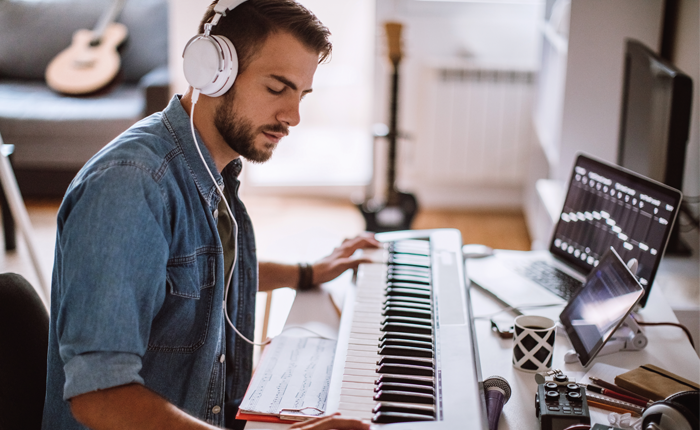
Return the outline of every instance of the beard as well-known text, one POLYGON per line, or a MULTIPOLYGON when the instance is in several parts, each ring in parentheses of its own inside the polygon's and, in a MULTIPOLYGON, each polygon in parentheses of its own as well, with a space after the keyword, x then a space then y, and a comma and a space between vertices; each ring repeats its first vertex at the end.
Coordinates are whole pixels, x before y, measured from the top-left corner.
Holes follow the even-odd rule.
POLYGON ((228 93, 224 95, 224 99, 217 108, 214 119, 214 123, 219 133, 227 144, 232 149, 247 160, 254 163, 264 163, 271 157, 273 152, 278 144, 267 141, 262 149, 255 146, 255 137, 264 132, 271 132, 288 134, 288 128, 282 124, 266 125, 261 126, 255 129, 251 121, 241 116, 236 114, 235 94, 233 88, 228 93))

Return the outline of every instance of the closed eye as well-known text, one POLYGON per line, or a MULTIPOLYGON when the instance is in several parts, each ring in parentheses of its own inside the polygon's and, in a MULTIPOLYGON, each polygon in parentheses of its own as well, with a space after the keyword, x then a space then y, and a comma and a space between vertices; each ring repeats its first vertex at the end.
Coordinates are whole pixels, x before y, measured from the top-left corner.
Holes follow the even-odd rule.
POLYGON ((274 95, 280 95, 284 91, 284 87, 283 89, 279 91, 275 91, 275 90, 269 87, 267 88, 268 92, 269 92, 274 95))

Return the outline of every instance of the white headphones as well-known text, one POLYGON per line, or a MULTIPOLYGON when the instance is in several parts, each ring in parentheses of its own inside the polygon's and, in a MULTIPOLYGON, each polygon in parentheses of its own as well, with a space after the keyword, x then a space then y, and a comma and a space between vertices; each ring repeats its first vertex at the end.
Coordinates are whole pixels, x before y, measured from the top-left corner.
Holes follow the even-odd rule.
POLYGON ((214 9, 215 15, 210 22, 204 25, 204 34, 198 34, 188 41, 183 53, 183 66, 185 78, 190 85, 200 93, 212 97, 217 97, 226 93, 232 86, 236 78, 238 70, 238 59, 235 47, 229 39, 223 36, 210 35, 212 28, 217 25, 221 17, 226 15, 227 11, 231 10, 247 0, 220 0, 214 9))

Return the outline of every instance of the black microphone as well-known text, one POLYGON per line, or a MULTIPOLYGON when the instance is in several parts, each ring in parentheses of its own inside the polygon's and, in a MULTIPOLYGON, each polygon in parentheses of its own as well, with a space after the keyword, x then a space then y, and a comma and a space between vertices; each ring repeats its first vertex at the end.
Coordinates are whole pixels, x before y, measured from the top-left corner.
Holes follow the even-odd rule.
POLYGON ((503 407, 507 402, 511 395, 511 388, 508 382, 502 376, 492 376, 483 381, 487 411, 489 430, 496 430, 503 407))

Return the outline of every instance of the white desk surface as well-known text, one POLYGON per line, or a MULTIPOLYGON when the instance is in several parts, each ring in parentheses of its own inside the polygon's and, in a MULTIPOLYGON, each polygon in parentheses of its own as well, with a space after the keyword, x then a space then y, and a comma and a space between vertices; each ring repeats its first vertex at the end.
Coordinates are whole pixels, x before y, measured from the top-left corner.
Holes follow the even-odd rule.
MULTIPOLYGON (((489 318, 475 321, 482 376, 484 379, 492 375, 500 375, 510 382, 512 390, 512 396, 504 408, 499 424, 499 430, 514 429, 522 430, 539 428, 539 423, 535 413, 535 393, 537 386, 533 374, 514 369, 511 364, 512 340, 500 338, 490 330, 489 318)), ((595 358, 594 363, 600 362, 628 369, 632 369, 644 364, 654 364, 696 382, 700 381, 700 360, 688 341, 682 330, 672 327, 642 327, 650 343, 644 350, 632 352, 622 352, 595 358)), ((649 322, 677 322, 676 317, 659 289, 652 289, 648 305, 638 313, 638 319, 649 322)), ((566 335, 560 333, 556 336, 553 367, 562 370, 566 375, 579 381, 587 371, 578 363, 570 364, 564 363, 563 356, 572 347, 566 335)), ((477 287, 472 287, 471 292, 473 316, 478 317, 503 309, 501 305, 477 287)), ((594 423, 608 424, 607 417, 609 412, 591 407, 591 417, 594 423)))
MULTIPOLYGON (((490 322, 488 318, 474 320, 481 363, 481 374, 484 379, 493 375, 499 375, 509 381, 513 391, 510 400, 504 407, 499 424, 499 430, 515 429, 520 430, 539 429, 539 423, 535 414, 534 399, 537 386, 533 374, 515 370, 511 365, 512 340, 499 338, 490 328, 490 322)), ((643 351, 625 352, 599 357, 593 361, 630 369, 645 364, 655 364, 693 381, 700 382, 700 360, 681 329, 670 327, 646 327, 642 328, 649 340, 648 346, 643 351)), ((302 325, 328 333, 337 332, 340 319, 331 303, 329 293, 323 290, 297 294, 285 326, 302 325)), ((648 305, 637 315, 641 320, 649 322, 678 322, 659 288, 652 289, 648 305)), ((558 334, 555 343, 554 368, 560 369, 571 378, 578 380, 588 371, 579 364, 566 364, 563 360, 564 353, 572 347, 566 335, 558 334)), ((478 317, 498 312, 503 306, 477 287, 472 287, 471 292, 473 316, 478 317)), ((255 422, 248 422, 246 429, 266 429, 277 430, 287 429, 290 425, 255 422)), ((608 412, 595 408, 591 408, 593 422, 608 424, 607 419, 608 412)), ((310 335, 303 330, 299 330, 299 335, 310 335)), ((507 318, 509 314, 503 313, 498 318, 507 318)))

